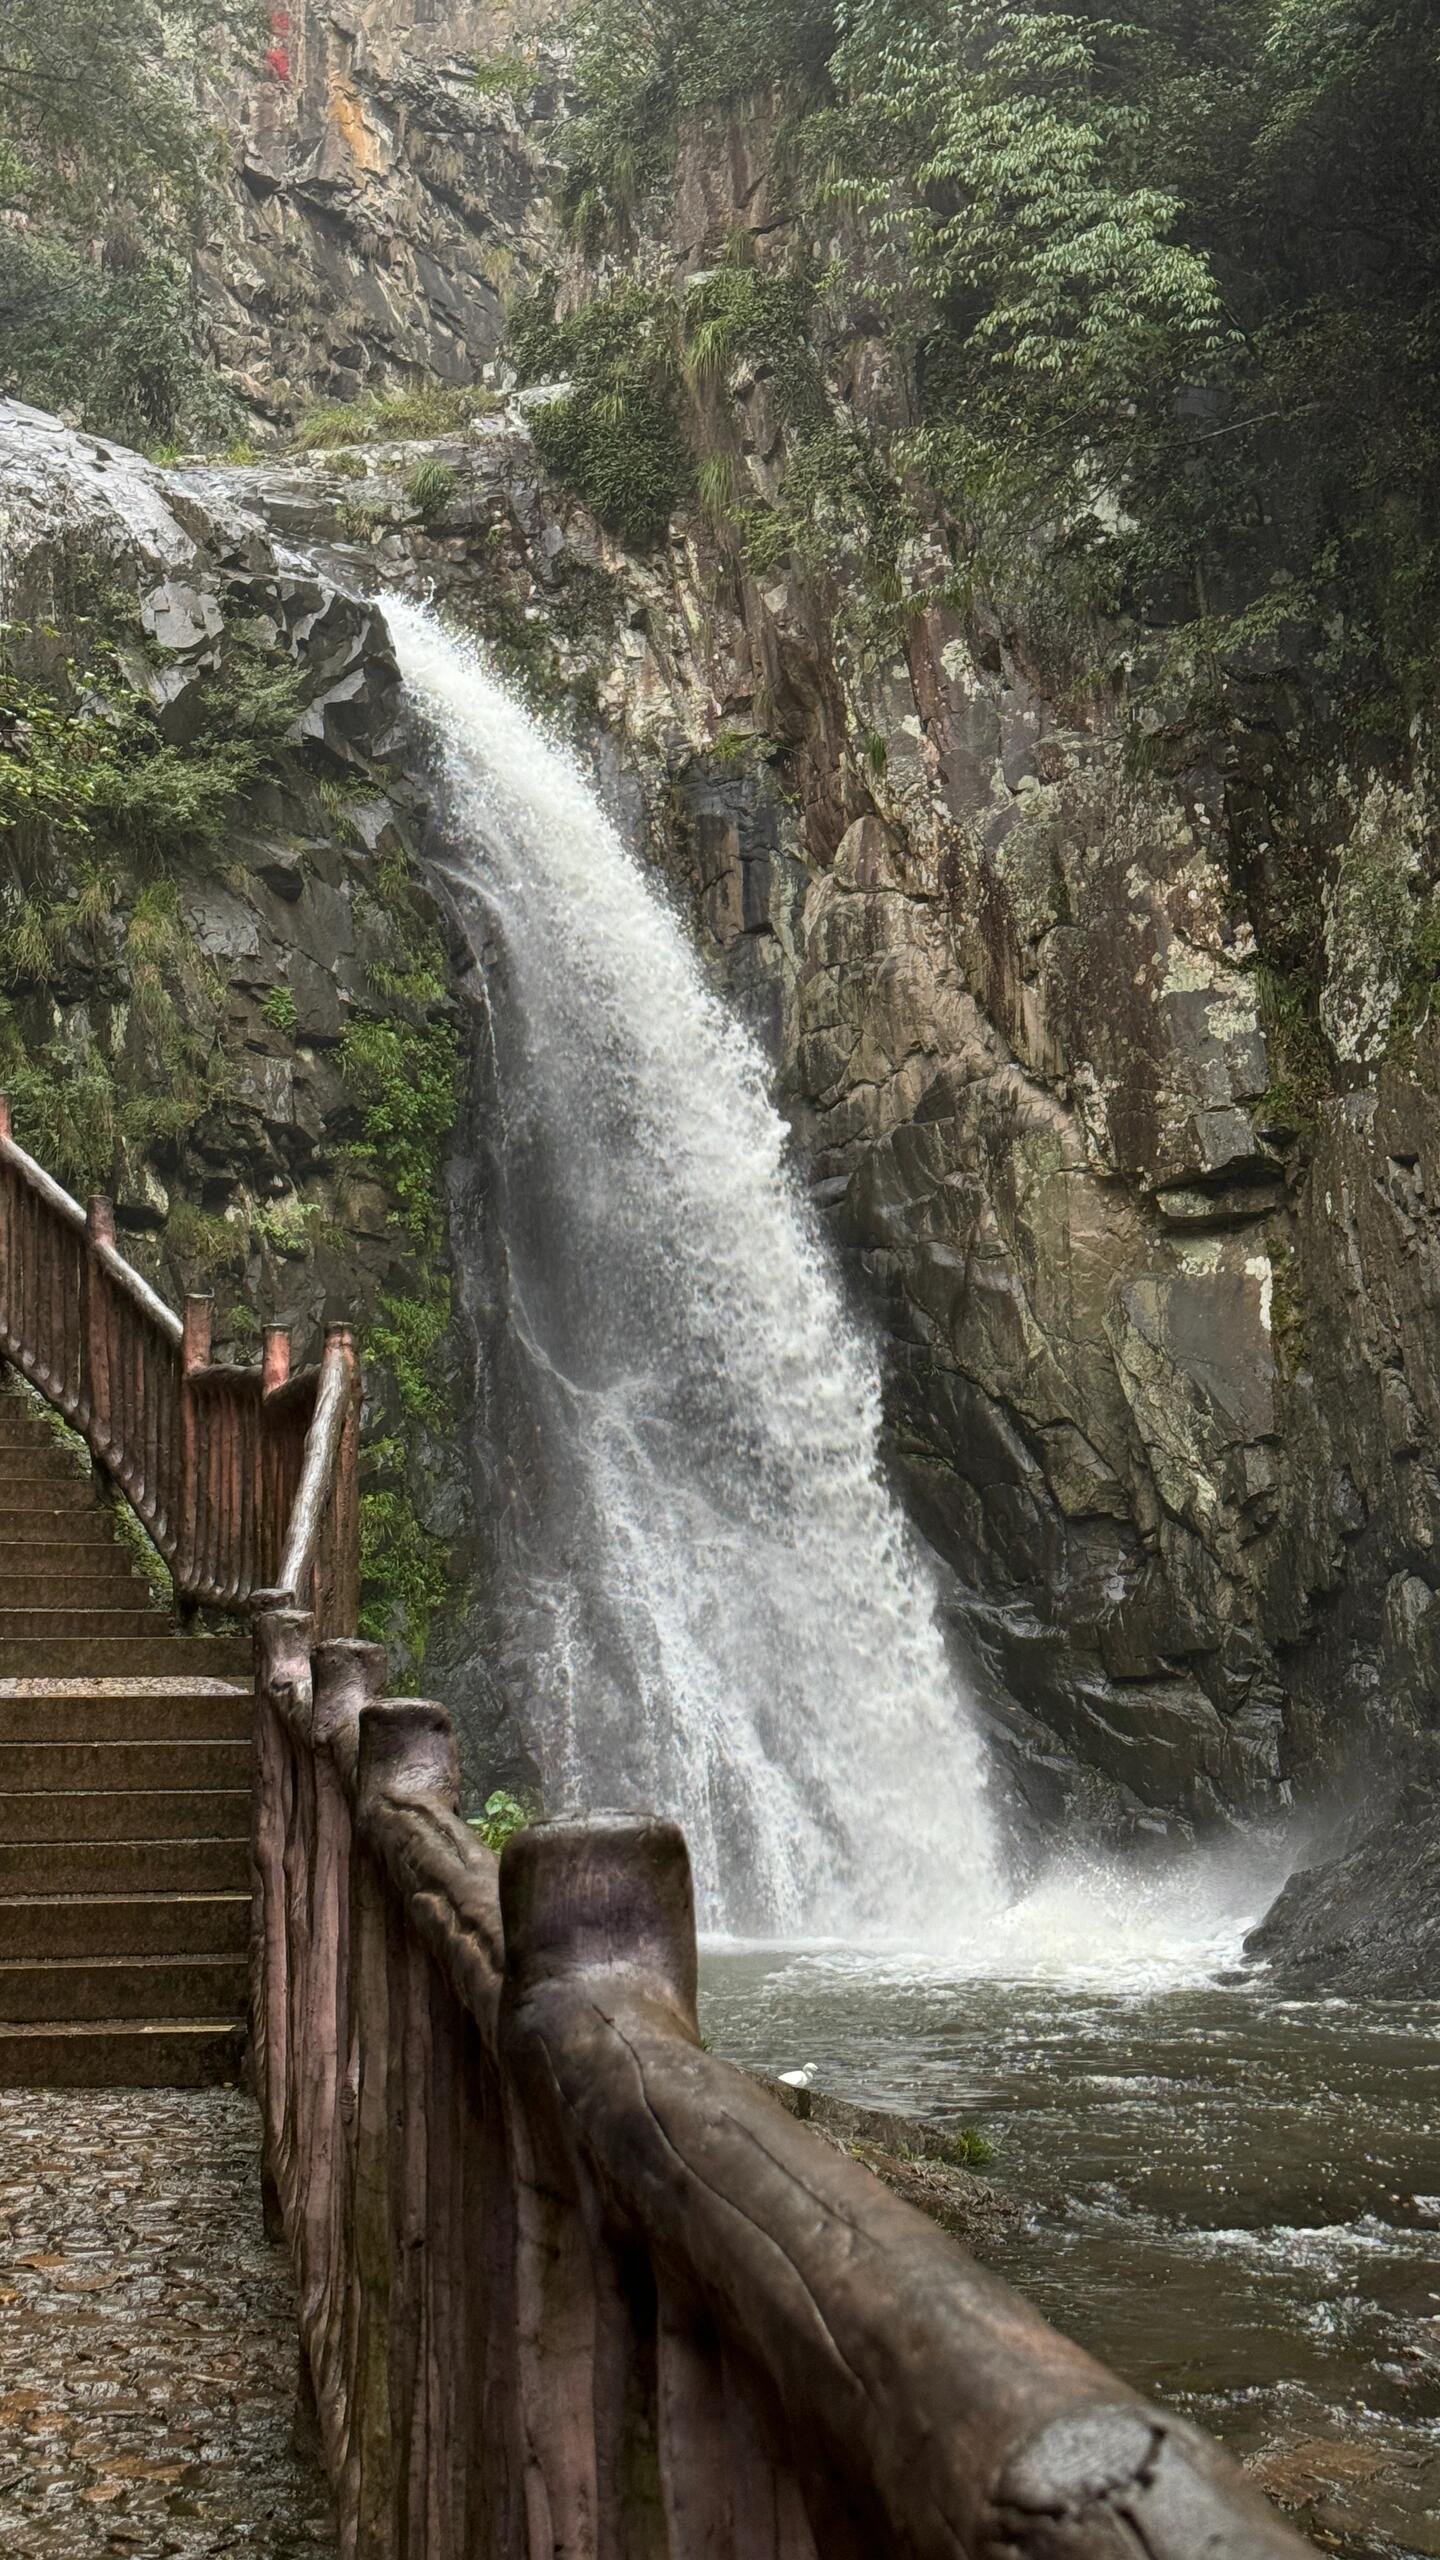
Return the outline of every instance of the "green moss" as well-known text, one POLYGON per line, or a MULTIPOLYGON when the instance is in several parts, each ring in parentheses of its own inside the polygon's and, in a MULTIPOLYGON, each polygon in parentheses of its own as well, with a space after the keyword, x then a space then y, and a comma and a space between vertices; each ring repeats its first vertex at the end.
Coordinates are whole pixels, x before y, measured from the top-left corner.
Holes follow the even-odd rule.
POLYGON ((1284 974, 1263 965, 1258 973, 1259 1012, 1273 1074, 1271 1085, 1255 1114, 1260 1130, 1313 1140, 1322 1105, 1334 1088, 1334 1067, 1319 1021, 1319 980, 1316 972, 1284 974))
POLYGON ((173 1607, 175 1597, 173 1581, 169 1568, 149 1537, 131 1506, 117 1490, 111 1494, 109 1504, 112 1533, 149 1586, 154 1597, 163 1607, 173 1607))

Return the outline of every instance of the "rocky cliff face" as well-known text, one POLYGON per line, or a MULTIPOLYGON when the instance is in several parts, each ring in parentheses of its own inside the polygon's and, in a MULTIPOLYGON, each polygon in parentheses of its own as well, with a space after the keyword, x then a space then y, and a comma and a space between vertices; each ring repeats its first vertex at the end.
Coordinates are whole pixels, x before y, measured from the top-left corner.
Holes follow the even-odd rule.
POLYGON ((555 104, 551 82, 538 67, 522 111, 475 70, 525 33, 525 6, 438 5, 438 0, 297 0, 271 12, 269 39, 257 58, 233 57, 208 84, 205 101, 227 138, 229 181, 213 195, 197 276, 219 365, 262 417, 283 417, 316 392, 344 401, 368 386, 418 380, 470 384, 495 355, 505 332, 505 300, 543 260, 549 245, 541 135, 555 104))
MULTIPOLYGON (((526 394, 461 440, 236 472, 227 496, 364 586, 417 580, 484 635, 521 683, 581 717, 620 806, 690 908, 700 945, 768 1042, 806 1176, 889 1346, 892 1447, 1025 1798, 1038 1818, 1162 1832, 1325 1798, 1342 1768, 1376 1784, 1434 1718, 1440 1422, 1428 1334, 1437 1291, 1437 1034, 1396 956, 1424 801, 1414 775, 1334 793, 1321 1012, 1338 1090, 1297 1093, 1280 989, 1256 965, 1277 743, 1261 723, 1224 758, 1137 771, 1120 695, 1078 682, 1024 614, 957 603, 945 525, 908 535, 907 578, 922 600, 883 647, 856 648, 842 578, 796 553, 757 573, 723 508, 686 504, 657 548, 628 551, 539 466, 526 394), (445 466, 421 507, 411 487, 418 458, 445 466)), ((225 357, 265 408, 386 378, 471 375, 501 341, 503 295, 554 249, 542 205, 543 115, 476 97, 463 57, 495 35, 488 15, 329 4, 294 13, 284 59, 235 86, 240 262, 207 271, 225 357)), ((743 238, 759 272, 780 271, 794 235, 759 121, 691 132, 651 271, 677 298, 743 238)), ((701 439, 746 493, 784 493, 787 451, 772 363, 749 357, 690 389, 701 439)), ((856 311, 832 397, 861 428, 903 414, 905 391, 874 318, 856 311)))
POLYGON ((352 1314, 367 1348, 367 1624, 413 1661, 438 1610, 449 1642, 463 1646, 470 1602, 466 1390, 449 1332, 449 1271, 441 1211, 442 1161, 456 1116, 459 1048, 442 927, 412 861, 420 820, 395 669, 378 615, 273 542, 260 516, 217 475, 163 471, 15 404, 0 404, 0 511, 6 644, 0 683, 0 1079, 13 1097, 17 1137, 76 1191, 112 1190, 124 1249, 175 1304, 189 1288, 214 1292, 219 1356, 253 1357, 261 1318, 292 1323, 297 1362, 313 1357, 326 1315, 352 1314))
MULTIPOLYGON (((1425 1335, 1435 1282, 1435 1031, 1395 1032, 1399 992, 1384 920, 1412 857, 1413 791, 1355 795, 1328 907, 1325 1024, 1351 1089, 1301 1111, 1261 1008, 1244 767, 1137 778, 1116 710, 1061 682, 1014 623, 945 601, 949 561, 936 533, 933 600, 880 662, 849 647, 834 582, 793 562, 759 577, 698 507, 647 557, 625 552, 536 467, 521 405, 446 454, 455 480, 439 519, 422 526, 402 496, 405 458, 371 458, 367 484, 297 475, 271 502, 401 576, 417 572, 545 692, 593 701, 629 772, 632 815, 691 906, 700 942, 768 1038, 802 1157, 840 1248, 891 1341, 894 1456, 950 1577, 955 1616, 990 1674, 995 1715, 1036 1813, 1163 1829, 1324 1795, 1337 1770, 1402 1758, 1433 1697, 1439 1425, 1425 1335)), ((782 261, 788 238, 753 137, 732 128, 689 137, 665 251, 677 293, 746 228, 760 263, 782 261)), ((784 481, 773 385, 763 364, 733 374, 706 425, 751 487, 784 481)), ((847 396, 861 420, 900 397, 881 337, 857 349, 847 396)))
POLYGON ((521 406, 431 453, 452 474, 443 513, 427 524, 405 492, 414 450, 368 452, 361 481, 316 462, 254 475, 270 519, 360 580, 420 584, 473 625, 540 699, 583 711, 618 803, 689 905, 701 945, 769 1044, 808 1175, 861 1292, 890 1334, 894 1456, 937 1552, 1026 1800, 1047 1823, 1068 1812, 1120 1834, 1269 1810, 1319 1792, 1365 1739, 1386 1756, 1425 1718, 1433 1619, 1423 1318, 1437 1059, 1428 1032, 1325 1114, 1303 1150, 1273 1094, 1245 908, 1230 873, 1223 816, 1126 778, 1116 738, 1049 700, 1006 643, 937 606, 877 687, 847 680, 818 596, 794 577, 757 583, 694 521, 647 561, 628 556, 538 470, 521 406))

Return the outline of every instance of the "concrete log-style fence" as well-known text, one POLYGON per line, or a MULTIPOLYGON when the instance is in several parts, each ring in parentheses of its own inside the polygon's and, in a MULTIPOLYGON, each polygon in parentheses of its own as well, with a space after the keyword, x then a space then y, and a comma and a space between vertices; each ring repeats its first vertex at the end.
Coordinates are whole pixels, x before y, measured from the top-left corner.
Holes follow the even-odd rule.
POLYGON ((358 1480, 359 1372, 353 1333, 345 1323, 328 1327, 320 1364, 291 1376, 289 1331, 270 1325, 257 1365, 225 1365, 210 1360, 212 1299, 197 1293, 177 1315, 118 1251, 113 1203, 99 1194, 83 1209, 14 1140, 8 1101, 0 1095, 0 1351, 85 1439, 100 1470, 122 1491, 171 1571, 183 1606, 249 1610, 262 1592, 279 1589, 311 1606, 329 1635, 353 1630, 358 1606, 358 1480))
POLYGON ((272 1327, 256 1367, 213 1365, 207 1299, 175 1315, 118 1252, 110 1203, 81 1208, 16 1144, 0 1098, 0 1352, 76 1427, 150 1532, 187 1603, 249 1610, 256 1630, 252 2054, 268 2224, 294 2264, 303 2370, 313 2391, 347 2560, 1084 2560, 1282 2560, 1303 2550, 1209 2440, 1139 2400, 932 2226, 700 2045, 695 1936, 687 1849, 673 1825, 632 1816, 535 1825, 496 1859, 460 1817, 455 1737, 440 1706, 386 1699, 384 1651, 357 1641, 359 1372, 350 1328, 330 1326, 319 1366, 292 1379, 287 1335, 272 1327))
POLYGON ((688 1853, 673 1825, 624 1815, 535 1825, 496 1859, 460 1818, 454 1736, 439 1706, 385 1699, 379 1649, 313 1638, 305 1615, 275 1610, 259 1619, 256 2054, 269 2188, 294 2260, 302 2335, 348 2556, 380 2560, 877 2560, 1277 2560, 1302 2548, 1208 2439, 1139 2400, 943 2234, 701 2046, 696 2023, 696 1950, 688 1853))

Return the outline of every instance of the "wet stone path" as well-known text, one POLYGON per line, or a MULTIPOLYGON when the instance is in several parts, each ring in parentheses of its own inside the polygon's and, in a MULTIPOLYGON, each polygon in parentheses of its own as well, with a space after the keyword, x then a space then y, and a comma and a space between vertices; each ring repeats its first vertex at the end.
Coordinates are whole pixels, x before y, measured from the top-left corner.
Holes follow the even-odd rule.
POLYGON ((216 2560, 245 2552, 276 2560, 326 2560, 335 2551, 323 2481, 292 2443, 297 2342, 285 2259, 263 2239, 258 2200, 256 2112, 238 2091, 0 2092, 0 2560, 67 2559, 216 2560))

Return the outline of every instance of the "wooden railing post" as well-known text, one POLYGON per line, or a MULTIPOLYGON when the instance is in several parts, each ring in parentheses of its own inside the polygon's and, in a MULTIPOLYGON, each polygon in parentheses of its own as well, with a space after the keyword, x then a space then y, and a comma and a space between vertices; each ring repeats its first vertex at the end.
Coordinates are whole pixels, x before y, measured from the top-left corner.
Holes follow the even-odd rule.
POLYGON ((690 2038, 698 2043, 698 1960, 691 1866, 684 1836, 677 1824, 651 1816, 616 1814, 533 1824, 509 1842, 499 1870, 508 2004, 523 2002, 549 1981, 621 1968, 671 2009, 690 2038))
POLYGON ((327 1326, 326 1350, 344 1358, 349 1372, 349 1390, 345 1419, 336 1460, 331 1503, 331 1529, 326 1618, 327 1632, 338 1633, 356 1627, 359 1615, 359 1465, 362 1383, 354 1329, 346 1322, 327 1326))
POLYGON ((263 1335, 262 1358, 262 1394, 268 1398, 288 1382, 291 1370, 292 1344, 291 1328, 287 1325, 274 1323, 265 1325, 263 1335))
POLYGON ((194 1377, 209 1364, 213 1330, 214 1299, 209 1293, 189 1293, 185 1299, 180 1367, 181 1445, 180 1536, 175 1578, 177 1591, 185 1598, 202 1579, 206 1505, 205 1488, 209 1453, 202 1450, 194 1377))
POLYGON ((110 1354, 109 1292, 105 1273, 95 1248, 115 1243, 115 1221, 113 1204, 104 1194, 91 1195, 87 1205, 86 1300, 86 1365, 92 1441, 107 1464, 117 1457, 110 1354))

